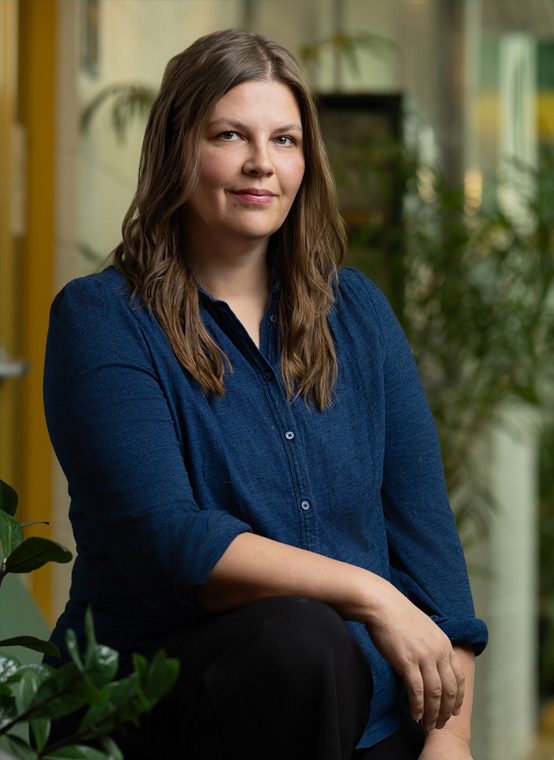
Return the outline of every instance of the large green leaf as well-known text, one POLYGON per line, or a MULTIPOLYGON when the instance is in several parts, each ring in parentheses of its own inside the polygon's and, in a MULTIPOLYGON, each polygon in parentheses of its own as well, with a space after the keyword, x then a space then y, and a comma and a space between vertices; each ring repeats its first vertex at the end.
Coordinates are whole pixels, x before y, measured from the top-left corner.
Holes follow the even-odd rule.
POLYGON ((8 735, 8 739, 11 753, 17 758, 21 760, 38 760, 39 757, 38 753, 19 737, 8 735))
POLYGON ((43 682, 39 690, 38 697, 44 700, 48 699, 55 694, 68 691, 77 681, 83 679, 73 662, 71 662, 54 669, 49 678, 43 682))
POLYGON ((37 749, 40 753, 45 746, 49 736, 51 727, 51 721, 47 718, 38 718, 30 721, 30 727, 35 743, 37 749))
POLYGON ((53 670, 51 675, 43 681, 38 690, 36 698, 36 702, 42 706, 42 713, 53 719, 57 719, 74 712, 84 705, 97 701, 98 690, 90 682, 86 682, 74 663, 70 662, 53 670))
POLYGON ((0 647, 5 646, 22 646, 29 649, 56 657, 60 657, 59 648, 52 643, 32 636, 19 636, 7 639, 0 640, 0 647))
POLYGON ((23 541, 23 532, 21 527, 17 521, 6 511, 0 510, 0 538, 2 543, 2 547, 5 557, 9 557, 12 553, 23 541))
POLYGON ((26 669, 23 673, 21 678, 15 691, 16 704, 19 714, 26 712, 33 702, 41 681, 33 671, 26 669))
POLYGON ((180 665, 178 660, 167 658, 164 651, 160 650, 154 657, 149 667, 146 683, 143 686, 143 693, 148 700, 153 706, 162 697, 172 689, 178 677, 180 665))
POLYGON ((17 573, 28 573, 42 566, 51 561, 59 563, 66 563, 72 560, 72 556, 71 552, 59 544, 48 539, 37 537, 31 537, 22 542, 16 550, 12 552, 7 561, 6 568, 8 572, 17 573))
POLYGON ((16 512, 18 501, 18 497, 16 491, 4 481, 0 480, 0 510, 7 512, 9 515, 14 516, 16 512))
POLYGON ((87 655, 86 666, 87 674, 96 687, 100 688, 111 681, 116 676, 119 665, 119 655, 117 651, 103 645, 97 645, 92 658, 87 655))

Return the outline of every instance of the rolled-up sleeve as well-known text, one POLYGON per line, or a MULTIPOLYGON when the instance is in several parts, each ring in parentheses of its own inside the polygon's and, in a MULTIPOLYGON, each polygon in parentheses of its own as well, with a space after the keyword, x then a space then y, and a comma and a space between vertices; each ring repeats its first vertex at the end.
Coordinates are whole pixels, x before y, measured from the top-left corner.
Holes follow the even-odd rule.
POLYGON ((67 478, 74 503, 82 510, 103 547, 147 606, 175 615, 192 603, 192 590, 203 583, 232 540, 240 533, 251 530, 248 524, 213 504, 200 504, 195 500, 169 405, 158 377, 150 349, 135 311, 128 306, 128 298, 114 297, 110 287, 92 277, 71 282, 55 299, 51 311, 45 363, 44 398, 48 429, 56 453, 67 478))
POLYGON ((477 654, 485 648, 487 641, 487 629, 485 623, 475 617, 464 556, 446 491, 439 444, 435 426, 409 345, 399 324, 384 296, 372 284, 368 283, 377 318, 381 328, 384 350, 385 438, 382 495, 392 577, 395 583, 414 603, 431 616, 453 642, 473 645, 477 654))

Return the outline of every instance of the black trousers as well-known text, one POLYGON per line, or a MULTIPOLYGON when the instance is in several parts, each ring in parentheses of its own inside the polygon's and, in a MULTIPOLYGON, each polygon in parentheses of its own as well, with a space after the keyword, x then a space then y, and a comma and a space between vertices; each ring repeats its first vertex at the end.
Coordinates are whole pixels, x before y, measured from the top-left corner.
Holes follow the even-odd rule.
MULTIPOLYGON (((176 633, 143 654, 150 658, 162 645, 168 656, 180 659, 181 669, 178 685, 150 713, 142 716, 140 728, 131 727, 115 737, 126 760, 286 760, 416 760, 424 746, 418 724, 406 726, 373 748, 354 751, 369 718, 373 683, 370 668, 361 649, 337 613, 321 602, 298 597, 278 597, 262 600, 226 614, 209 616, 206 621, 176 633)), ((120 670, 120 677, 130 673, 133 665, 126 663, 120 670)), ((57 731, 67 733, 72 727, 68 719, 57 731)))

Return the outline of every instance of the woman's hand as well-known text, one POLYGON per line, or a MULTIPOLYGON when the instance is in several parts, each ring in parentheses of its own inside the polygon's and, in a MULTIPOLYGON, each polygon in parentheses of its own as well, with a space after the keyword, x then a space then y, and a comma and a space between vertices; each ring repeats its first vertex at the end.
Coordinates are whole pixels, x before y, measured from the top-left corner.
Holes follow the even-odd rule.
POLYGON ((429 617, 414 605, 388 582, 381 579, 372 589, 373 602, 371 615, 366 622, 366 628, 375 646, 382 655, 402 677, 409 696, 411 714, 414 719, 423 721, 425 732, 443 728, 452 715, 459 715, 463 703, 465 678, 463 669, 449 639, 429 617))

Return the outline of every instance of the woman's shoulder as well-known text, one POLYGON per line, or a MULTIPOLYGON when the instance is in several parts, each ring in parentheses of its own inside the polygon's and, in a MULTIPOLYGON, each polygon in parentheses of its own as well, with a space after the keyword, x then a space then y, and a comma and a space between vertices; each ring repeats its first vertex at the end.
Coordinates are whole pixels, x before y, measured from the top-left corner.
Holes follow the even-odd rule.
POLYGON ((354 310, 367 319, 375 319, 382 328, 392 321, 396 323, 396 318, 386 297, 374 282, 359 270, 352 267, 341 267, 338 271, 337 305, 339 309, 347 309, 354 310))
POLYGON ((100 272, 77 278, 72 280, 65 285, 56 296, 53 303, 54 314, 61 304, 68 301, 75 305, 80 304, 84 307, 88 304, 98 299, 111 304, 121 303, 123 305, 131 302, 131 292, 127 280, 111 266, 110 266, 100 272))
POLYGON ((150 342, 156 338, 159 331, 149 309, 142 305, 140 297, 134 297, 128 281, 111 266, 100 272, 75 279, 66 284, 54 299, 50 311, 49 334, 66 343, 72 336, 81 341, 88 339, 95 342, 108 339, 113 344, 127 340, 131 334, 142 342, 145 335, 149 335, 150 342))

